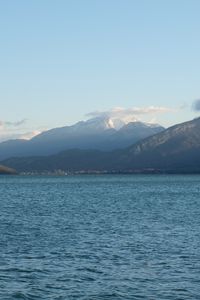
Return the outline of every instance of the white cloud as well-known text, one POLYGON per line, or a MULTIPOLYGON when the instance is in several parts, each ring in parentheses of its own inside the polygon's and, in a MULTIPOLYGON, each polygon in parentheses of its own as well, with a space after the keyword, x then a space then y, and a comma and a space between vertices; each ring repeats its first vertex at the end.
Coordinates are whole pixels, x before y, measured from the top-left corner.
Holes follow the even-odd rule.
POLYGON ((34 131, 23 133, 19 133, 4 131, 0 131, 0 142, 7 141, 5 140, 21 139, 28 140, 41 133, 42 132, 38 130, 34 130, 34 131))
POLYGON ((33 130, 35 131, 28 132, 21 134, 20 134, 18 138, 22 139, 29 140, 37 135, 41 133, 41 131, 37 130, 33 130))
POLYGON ((121 119, 125 121, 125 122, 129 122, 137 120, 139 120, 141 116, 149 115, 154 116, 158 114, 160 114, 174 111, 172 108, 159 106, 150 106, 146 107, 136 107, 130 108, 116 107, 110 110, 106 111, 96 111, 88 113, 86 116, 91 117, 100 117, 104 118, 106 117, 114 119, 121 119))
POLYGON ((30 139, 35 136, 39 134, 42 131, 37 130, 31 131, 27 131, 27 128, 25 128, 21 125, 23 125, 26 123, 27 119, 23 119, 21 120, 12 122, 10 121, 4 121, 0 120, 0 142, 5 141, 11 139, 30 139))

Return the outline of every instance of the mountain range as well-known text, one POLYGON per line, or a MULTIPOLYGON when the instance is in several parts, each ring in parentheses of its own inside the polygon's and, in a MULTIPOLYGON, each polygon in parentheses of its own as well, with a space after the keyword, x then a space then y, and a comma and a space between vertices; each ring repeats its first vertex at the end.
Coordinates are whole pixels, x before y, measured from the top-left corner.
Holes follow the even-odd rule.
POLYGON ((2 164, 15 168, 21 172, 41 172, 48 171, 52 172, 59 169, 68 172, 91 172, 95 171, 102 172, 122 172, 135 173, 152 172, 187 173, 200 173, 200 118, 173 126, 149 137, 145 138, 126 148, 111 151, 107 151, 79 149, 72 149, 48 156, 38 156, 15 158, 11 158, 3 161, 2 164))
POLYGON ((70 126, 61 127, 45 131, 29 140, 15 139, 17 140, 10 140, 0 143, 0 160, 15 156, 15 157, 39 155, 52 155, 65 150, 77 148, 78 149, 92 149, 106 151, 110 151, 116 149, 125 148, 139 141, 140 140, 164 130, 162 126, 155 124, 145 123, 137 121, 126 123, 119 119, 103 118, 97 117, 99 118, 93 118, 86 121, 82 121, 70 126))

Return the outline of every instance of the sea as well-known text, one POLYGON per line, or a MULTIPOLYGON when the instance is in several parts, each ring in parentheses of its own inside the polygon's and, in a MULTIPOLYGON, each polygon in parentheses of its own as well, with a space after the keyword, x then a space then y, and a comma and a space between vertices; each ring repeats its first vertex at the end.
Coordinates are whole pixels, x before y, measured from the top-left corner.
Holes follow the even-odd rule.
POLYGON ((0 176, 0 299, 5 300, 17 299, 88 300, 139 300, 143 299, 152 300, 179 300, 200 299, 200 175, 77 175, 73 176, 0 176))

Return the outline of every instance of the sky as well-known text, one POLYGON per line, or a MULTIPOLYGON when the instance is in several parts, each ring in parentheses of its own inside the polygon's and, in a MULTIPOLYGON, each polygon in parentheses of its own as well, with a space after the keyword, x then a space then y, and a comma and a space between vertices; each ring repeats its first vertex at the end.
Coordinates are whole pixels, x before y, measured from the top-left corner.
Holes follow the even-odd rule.
POLYGON ((200 111, 194 103, 200 99, 200 40, 199 36, 200 28, 200 20, 199 16, 200 0, 42 0, 0 0, 0 107, 0 140, 13 136, 18 137, 30 137, 46 129, 73 124, 78 121, 107 113, 112 114, 116 111, 121 111, 123 115, 137 116, 140 120, 159 123, 166 127, 198 117, 200 111))

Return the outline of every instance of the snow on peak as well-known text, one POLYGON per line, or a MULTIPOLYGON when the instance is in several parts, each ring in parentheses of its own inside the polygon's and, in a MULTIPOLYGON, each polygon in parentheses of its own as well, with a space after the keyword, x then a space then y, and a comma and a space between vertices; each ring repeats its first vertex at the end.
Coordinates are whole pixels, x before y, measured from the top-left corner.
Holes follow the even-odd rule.
POLYGON ((126 123, 122 120, 117 118, 101 117, 95 117, 97 118, 93 118, 86 121, 86 123, 96 127, 96 129, 102 129, 104 130, 109 129, 113 129, 118 130, 123 127, 126 123))
MULTIPOLYGON (((79 122, 75 124, 76 129, 86 129, 91 131, 97 131, 111 129, 119 130, 124 126, 130 123, 137 122, 138 122, 138 119, 134 118, 125 120, 121 118, 110 117, 104 116, 105 117, 101 116, 102 117, 97 117, 89 119, 88 120, 79 122)), ((152 123, 150 126, 152 125, 153 127, 152 123)))
POLYGON ((145 125, 151 128, 161 127, 159 124, 155 123, 148 122, 144 122, 145 125))

